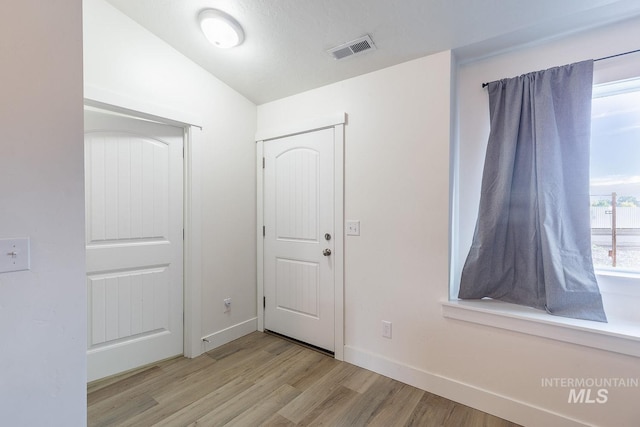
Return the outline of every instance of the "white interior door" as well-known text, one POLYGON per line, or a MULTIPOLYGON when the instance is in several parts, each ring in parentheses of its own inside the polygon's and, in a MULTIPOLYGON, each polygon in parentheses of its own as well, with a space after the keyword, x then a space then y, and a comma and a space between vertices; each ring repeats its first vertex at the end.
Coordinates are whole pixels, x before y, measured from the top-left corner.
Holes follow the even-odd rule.
POLYGON ((98 379, 183 353, 183 129, 151 122, 85 110, 85 158, 86 240, 88 315, 88 381, 98 379))
POLYGON ((264 143, 264 221, 265 225, 264 248, 264 294, 265 298, 264 319, 265 329, 285 335, 330 351, 335 351, 334 334, 334 253, 334 129, 331 128, 268 141, 264 143))

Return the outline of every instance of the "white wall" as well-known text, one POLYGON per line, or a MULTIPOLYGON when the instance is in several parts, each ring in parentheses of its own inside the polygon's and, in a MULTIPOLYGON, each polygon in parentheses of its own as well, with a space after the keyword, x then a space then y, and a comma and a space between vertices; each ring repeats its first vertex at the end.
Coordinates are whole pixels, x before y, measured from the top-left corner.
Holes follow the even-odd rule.
POLYGON ((361 237, 347 236, 345 242, 345 339, 347 360, 376 369, 375 362, 363 363, 360 359, 369 353, 377 362, 394 361, 402 365, 436 371, 449 364, 447 355, 437 350, 446 339, 439 301, 447 298, 448 264, 448 224, 450 109, 451 56, 445 52, 351 79, 263 105, 258 107, 258 129, 274 128, 339 111, 347 111, 348 122, 345 128, 345 219, 361 221, 361 237), (393 321, 393 340, 381 338, 381 320, 393 321))
POLYGON ((0 424, 16 426, 21 425, 77 426, 86 423, 86 383, 85 352, 86 348, 84 262, 84 215, 82 113, 82 37, 80 1, 48 2, 26 0, 0 3, 0 79, 2 91, 0 106, 0 124, 3 134, 0 144, 0 238, 29 236, 31 240, 31 271, 0 274, 0 424))
MULTIPOLYGON (((638 360, 632 357, 459 321, 443 318, 440 302, 448 299, 449 176, 451 127, 451 92, 459 94, 462 110, 467 99, 486 101, 479 83, 508 75, 517 66, 524 72, 544 67, 543 61, 533 62, 524 49, 506 56, 463 67, 457 84, 451 80, 455 73, 449 52, 430 56, 273 102, 258 106, 258 130, 277 127, 338 111, 345 111, 350 115, 345 131, 345 218, 361 220, 361 236, 345 238, 345 357, 348 361, 477 408, 526 425, 635 425, 640 413, 634 402, 638 400, 638 390, 622 389, 610 390, 607 405, 568 405, 566 388, 541 388, 542 377, 638 377, 638 360), (389 340, 381 337, 381 320, 393 321, 393 338, 389 340)), ((485 115, 461 116, 461 142, 483 154, 485 115)), ((619 35, 613 30, 602 31, 582 41, 582 46, 565 45, 556 48, 558 52, 573 53, 592 44, 593 38, 611 36, 603 43, 614 44, 612 39, 638 40, 633 25, 621 25, 619 35)), ((467 157, 461 156, 461 175, 467 184, 478 186, 482 165, 471 165, 467 157)), ((461 211, 477 212, 477 200, 467 191, 461 199, 461 211)), ((462 242, 459 256, 468 250, 468 242, 462 242)), ((609 49, 626 50, 625 43, 609 49)), ((586 56, 603 54, 584 50, 586 56)))
POLYGON ((202 345, 198 350, 204 350, 256 328, 255 199, 255 144, 256 106, 114 8, 102 0, 84 0, 84 54, 85 86, 89 92, 116 93, 118 98, 164 110, 172 110, 187 117, 194 117, 204 129, 195 132, 194 149, 194 215, 201 220, 202 233, 195 236, 199 240, 194 248, 194 254, 201 262, 200 277, 195 278, 202 288, 200 337, 216 333, 231 327, 222 337, 218 337, 206 348, 202 345), (225 314, 223 300, 227 297, 233 297, 232 312, 225 314), (245 326, 232 328, 239 323, 245 326))

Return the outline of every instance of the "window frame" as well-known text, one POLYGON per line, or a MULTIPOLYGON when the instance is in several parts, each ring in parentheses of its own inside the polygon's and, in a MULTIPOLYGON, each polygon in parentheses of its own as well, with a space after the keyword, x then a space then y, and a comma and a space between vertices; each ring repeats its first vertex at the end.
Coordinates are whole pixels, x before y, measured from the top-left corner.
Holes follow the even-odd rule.
MULTIPOLYGON (((593 85, 593 90, 592 99, 601 98, 623 94, 631 92, 640 92, 640 77, 628 78, 630 79, 617 80, 593 85)), ((594 269, 597 276, 608 277, 626 277, 633 276, 640 280, 640 270, 627 270, 622 268, 610 267, 598 267, 594 265, 594 269)), ((625 286, 621 290, 624 290, 625 286)), ((615 290, 619 292, 620 290, 615 290)))

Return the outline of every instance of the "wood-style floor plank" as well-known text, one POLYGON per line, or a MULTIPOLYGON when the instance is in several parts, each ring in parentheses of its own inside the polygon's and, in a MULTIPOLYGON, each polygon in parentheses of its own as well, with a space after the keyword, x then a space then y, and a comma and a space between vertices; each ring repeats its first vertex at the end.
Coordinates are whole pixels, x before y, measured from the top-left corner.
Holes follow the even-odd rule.
POLYGON ((232 427, 236 427, 257 426, 270 417, 294 398, 300 394, 299 390, 287 384, 284 384, 273 392, 261 399, 254 405, 243 412, 225 425, 232 427))
POLYGON ((213 350, 195 359, 178 358, 161 362, 147 368, 93 383, 88 386, 88 426, 281 426, 285 427, 300 426, 452 426, 513 427, 517 425, 347 363, 337 361, 330 357, 275 336, 256 332, 213 350))
MULTIPOLYGON (((115 393, 111 394, 99 390, 93 393, 102 394, 101 398, 94 398, 90 393, 87 398, 89 400, 94 402, 88 406, 88 419, 89 423, 94 419, 101 419, 102 416, 122 406, 127 405, 129 401, 142 397, 151 395, 150 390, 153 390, 153 398, 157 397, 160 392, 168 387, 172 387, 175 383, 195 372, 200 372, 202 369, 215 363, 215 360, 204 357, 191 360, 182 358, 179 363, 170 365, 159 369, 166 369, 164 375, 155 376, 145 381, 140 382, 124 392, 116 392, 122 388, 115 383, 108 386, 115 393)), ((127 420, 120 423, 119 425, 126 424, 127 420)))
POLYGON ((236 378, 199 399, 168 416, 154 425, 159 426, 165 426, 165 427, 189 425, 208 414, 212 409, 217 407, 228 401, 230 396, 235 396, 247 390, 252 384, 240 378, 236 378))
POLYGON ((276 413, 275 413, 261 424, 262 427, 295 427, 296 424, 276 413))
POLYGON ((323 400, 319 399, 320 403, 313 407, 311 411, 307 412, 305 417, 295 425, 300 426, 331 425, 336 425, 335 420, 352 405, 358 395, 355 391, 343 386, 338 386, 323 400))
POLYGON ((403 383, 379 375, 367 390, 359 394, 349 407, 336 420, 335 425, 348 426, 364 426, 368 425, 375 412, 380 408, 390 393, 394 393, 396 388, 400 387, 403 383))
POLYGON ((121 425, 131 418, 152 408, 159 404, 150 395, 139 395, 122 403, 121 405, 116 406, 101 414, 99 421, 94 424, 97 426, 108 426, 121 425))
POLYGON ((337 387, 343 387, 341 384, 347 379, 358 372, 358 368, 352 365, 345 363, 338 365, 306 390, 289 404, 278 412, 284 417, 296 423, 300 422, 321 403, 320 397, 331 394, 337 387))
POLYGON ((416 408, 425 392, 409 385, 403 384, 395 389, 393 393, 388 394, 386 398, 368 422, 368 425, 375 426, 405 425, 408 421, 411 415, 416 408))

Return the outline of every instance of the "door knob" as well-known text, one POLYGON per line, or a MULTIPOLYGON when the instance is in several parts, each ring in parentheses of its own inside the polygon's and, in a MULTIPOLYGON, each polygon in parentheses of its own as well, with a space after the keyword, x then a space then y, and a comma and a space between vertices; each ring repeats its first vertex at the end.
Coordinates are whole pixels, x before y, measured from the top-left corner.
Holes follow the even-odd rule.
POLYGON ((323 251, 323 255, 326 256, 330 256, 332 252, 330 249, 324 249, 323 251))

